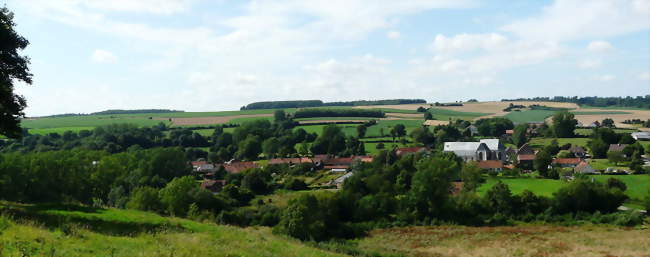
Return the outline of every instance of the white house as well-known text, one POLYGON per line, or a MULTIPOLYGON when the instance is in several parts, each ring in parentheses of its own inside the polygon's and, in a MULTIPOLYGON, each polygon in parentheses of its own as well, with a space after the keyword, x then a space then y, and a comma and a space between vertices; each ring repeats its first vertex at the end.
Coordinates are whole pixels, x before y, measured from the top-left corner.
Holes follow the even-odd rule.
POLYGON ((505 161, 506 157, 506 150, 504 146, 500 143, 499 139, 484 139, 479 142, 445 142, 443 151, 448 152, 453 152, 459 157, 466 161, 477 161, 496 160, 505 161))

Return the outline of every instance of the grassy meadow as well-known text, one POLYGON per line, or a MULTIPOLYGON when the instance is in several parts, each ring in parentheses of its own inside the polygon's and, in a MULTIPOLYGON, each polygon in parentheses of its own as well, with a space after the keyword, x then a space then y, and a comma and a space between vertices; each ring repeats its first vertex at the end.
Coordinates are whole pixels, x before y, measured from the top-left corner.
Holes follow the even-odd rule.
POLYGON ((157 256, 344 256, 335 253, 322 250, 308 246, 297 240, 272 234, 270 228, 262 227, 253 227, 243 228, 205 223, 184 219, 160 216, 156 214, 140 211, 96 208, 68 205, 28 205, 3 202, 0 205, 0 256, 157 256))
POLYGON ((552 116, 557 111, 541 110, 527 110, 523 111, 514 111, 509 113, 504 117, 511 120, 515 123, 539 122, 543 122, 546 118, 552 116))

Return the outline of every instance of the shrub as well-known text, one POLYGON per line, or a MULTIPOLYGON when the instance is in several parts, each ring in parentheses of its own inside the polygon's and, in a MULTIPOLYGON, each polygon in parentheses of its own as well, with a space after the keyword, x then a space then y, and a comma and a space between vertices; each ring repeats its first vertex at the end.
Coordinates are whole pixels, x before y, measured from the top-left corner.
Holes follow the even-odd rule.
POLYGON ((154 188, 150 187, 139 187, 134 190, 131 195, 130 199, 126 205, 126 207, 130 209, 134 209, 146 211, 157 211, 161 210, 161 203, 158 194, 158 190, 154 188))

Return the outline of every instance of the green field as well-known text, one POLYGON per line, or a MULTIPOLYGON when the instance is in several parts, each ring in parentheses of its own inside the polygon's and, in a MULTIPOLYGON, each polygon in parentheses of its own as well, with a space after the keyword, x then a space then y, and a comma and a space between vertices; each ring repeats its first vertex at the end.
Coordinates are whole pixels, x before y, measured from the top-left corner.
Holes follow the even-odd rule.
POLYGON ((29 129, 29 133, 31 134, 35 134, 42 135, 53 133, 63 134, 64 132, 69 131, 77 132, 77 133, 82 130, 92 130, 95 128, 93 127, 59 127, 57 128, 37 128, 29 129))
POLYGON ((553 140, 557 140, 559 145, 561 146, 565 144, 569 143, 573 145, 577 145, 585 147, 587 146, 587 142, 592 139, 588 138, 532 138, 529 143, 531 147, 536 148, 541 148, 547 145, 550 145, 553 140))
POLYGON ((299 241, 282 236, 272 234, 270 229, 265 227, 253 227, 243 228, 196 222, 185 219, 163 217, 152 213, 129 210, 106 209, 67 205, 27 205, 1 202, 0 209, 4 214, 0 216, 0 255, 5 256, 178 256, 342 256, 337 254, 307 246, 299 241))
MULTIPOLYGON (((575 129, 575 134, 578 135, 588 136, 592 134, 593 130, 594 129, 581 128, 579 129, 575 129)), ((617 133, 630 133, 638 131, 635 129, 612 129, 617 133)))
POLYGON ((552 116, 557 111, 541 110, 527 110, 523 111, 517 111, 511 112, 504 116, 505 117, 516 123, 540 122, 544 122, 545 118, 552 116))
POLYGON ((491 113, 462 112, 438 108, 433 108, 433 107, 428 110, 433 116, 435 120, 455 120, 459 119, 468 120, 472 120, 477 117, 488 115, 491 113))
MULTIPOLYGON (((568 183, 560 180, 529 178, 497 178, 489 177, 486 182, 477 191, 480 195, 484 194, 499 180, 508 185, 513 194, 519 194, 527 189, 538 195, 550 196, 568 183)), ((650 189, 650 175, 645 174, 641 175, 593 175, 589 178, 594 178, 598 181, 605 182, 608 178, 613 177, 622 181, 626 184, 628 189, 624 192, 629 196, 633 202, 637 202, 647 196, 650 189)))
POLYGON ((508 185, 513 194, 521 194, 525 189, 529 190, 538 195, 550 196, 560 188, 567 183, 560 180, 547 179, 525 178, 495 178, 489 177, 486 182, 479 188, 477 192, 481 195, 485 194, 490 188, 496 184, 499 179, 504 183, 508 185))
POLYGON ((38 129, 51 128, 78 127, 94 127, 119 123, 128 123, 140 126, 151 126, 159 124, 161 122, 168 124, 170 123, 166 120, 149 119, 146 117, 139 117, 100 115, 95 116, 81 116, 67 117, 45 118, 40 118, 32 120, 25 120, 21 122, 21 125, 26 128, 38 129))

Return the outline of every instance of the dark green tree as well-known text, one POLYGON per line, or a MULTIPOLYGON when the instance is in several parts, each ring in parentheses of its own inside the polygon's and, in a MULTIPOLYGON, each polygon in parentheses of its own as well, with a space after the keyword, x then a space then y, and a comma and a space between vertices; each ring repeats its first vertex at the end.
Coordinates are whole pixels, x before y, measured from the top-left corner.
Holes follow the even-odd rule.
POLYGON ((575 136, 574 132, 578 122, 575 118, 574 114, 570 113, 567 111, 563 111, 555 114, 552 118, 552 122, 553 126, 552 126, 555 136, 559 138, 569 138, 575 136))
POLYGON ((0 135, 4 135, 11 138, 20 138, 23 134, 20 125, 20 121, 24 116, 23 110, 27 106, 26 101, 23 96, 15 94, 14 89, 14 81, 21 81, 27 84, 32 84, 32 75, 29 71, 29 66, 30 62, 29 58, 18 53, 26 48, 29 44, 28 40, 18 34, 14 29, 16 25, 13 20, 14 15, 8 8, 4 7, 0 9, 0 109, 0 135))
POLYGON ((523 146, 527 141, 527 131, 528 127, 527 124, 520 124, 515 127, 514 130, 512 138, 513 143, 519 147, 523 146))
POLYGON ((363 124, 361 124, 356 127, 358 138, 364 138, 367 130, 367 127, 363 124))

